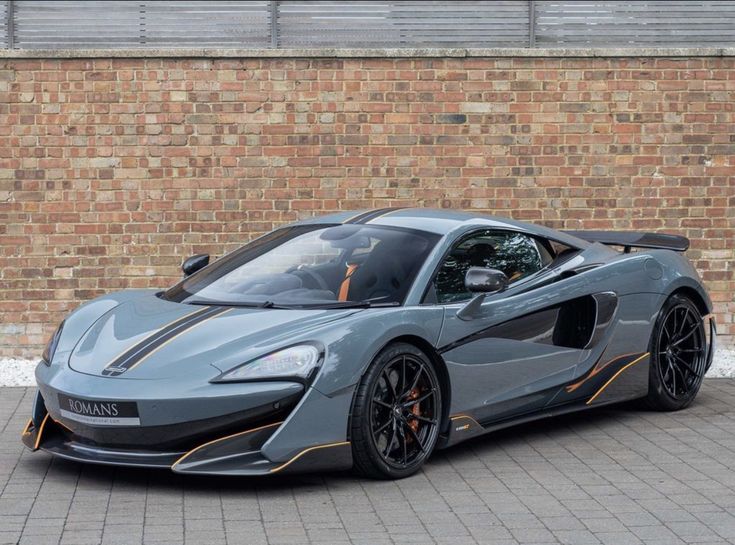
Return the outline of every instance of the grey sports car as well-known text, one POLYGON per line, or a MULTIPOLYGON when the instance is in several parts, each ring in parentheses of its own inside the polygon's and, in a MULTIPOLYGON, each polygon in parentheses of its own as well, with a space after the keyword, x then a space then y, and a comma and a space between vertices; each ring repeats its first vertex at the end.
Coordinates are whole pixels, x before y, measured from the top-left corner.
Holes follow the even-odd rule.
POLYGON ((682 256, 689 240, 673 235, 629 232, 563 232, 510 220, 452 211, 417 209, 382 209, 329 215, 280 228, 209 264, 209 256, 196 255, 183 262, 184 279, 167 290, 126 290, 97 298, 72 311, 53 335, 35 372, 39 390, 22 440, 29 448, 73 460, 103 464, 168 468, 178 473, 244 475, 352 468, 371 478, 402 478, 417 471, 434 450, 519 422, 636 399, 656 410, 677 410, 691 404, 713 359, 715 331, 711 303, 693 266, 682 256))

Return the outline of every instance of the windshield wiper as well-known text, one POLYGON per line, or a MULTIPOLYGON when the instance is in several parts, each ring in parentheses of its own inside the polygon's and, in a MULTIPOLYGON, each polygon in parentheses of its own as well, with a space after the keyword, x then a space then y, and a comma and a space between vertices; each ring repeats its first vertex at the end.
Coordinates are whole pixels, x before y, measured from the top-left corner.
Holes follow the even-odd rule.
POLYGON ((259 308, 278 309, 291 308, 290 306, 278 305, 271 301, 257 302, 241 302, 219 301, 212 300, 208 301, 202 300, 197 300, 193 301, 187 301, 186 304, 210 306, 227 306, 247 308, 259 308))
POLYGON ((331 309, 354 308, 372 308, 400 306, 400 303, 394 301, 392 302, 373 302, 366 300, 362 301, 342 301, 325 303, 307 304, 299 305, 300 308, 319 309, 331 309))

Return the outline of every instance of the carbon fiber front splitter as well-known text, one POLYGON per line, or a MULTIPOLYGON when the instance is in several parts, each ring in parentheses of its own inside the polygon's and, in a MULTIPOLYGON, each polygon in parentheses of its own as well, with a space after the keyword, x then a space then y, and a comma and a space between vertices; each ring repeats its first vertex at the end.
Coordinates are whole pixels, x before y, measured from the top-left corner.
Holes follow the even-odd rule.
POLYGON ((31 450, 42 450, 61 458, 79 462, 119 466, 171 469, 175 473, 243 476, 251 476, 310 471, 349 469, 352 465, 351 445, 348 441, 308 446, 298 452, 288 460, 274 462, 263 455, 261 449, 266 442, 282 426, 283 420, 215 438, 188 449, 133 449, 95 444, 77 436, 74 432, 42 409, 35 412, 36 417, 42 416, 37 427, 31 418, 23 431, 21 440, 31 450))

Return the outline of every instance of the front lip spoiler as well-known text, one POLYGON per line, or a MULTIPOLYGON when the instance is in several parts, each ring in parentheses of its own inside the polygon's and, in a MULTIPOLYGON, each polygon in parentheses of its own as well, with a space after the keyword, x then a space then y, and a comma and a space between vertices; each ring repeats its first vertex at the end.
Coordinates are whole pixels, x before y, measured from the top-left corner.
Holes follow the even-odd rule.
POLYGON ((103 465, 171 469, 174 473, 240 476, 251 476, 310 471, 348 469, 352 467, 352 454, 350 441, 314 445, 298 450, 286 461, 271 461, 262 454, 261 449, 283 422, 277 422, 223 437, 207 442, 187 451, 128 450, 87 444, 74 440, 73 434, 47 413, 37 429, 30 420, 22 432, 22 442, 34 451, 39 449, 67 460, 103 465))

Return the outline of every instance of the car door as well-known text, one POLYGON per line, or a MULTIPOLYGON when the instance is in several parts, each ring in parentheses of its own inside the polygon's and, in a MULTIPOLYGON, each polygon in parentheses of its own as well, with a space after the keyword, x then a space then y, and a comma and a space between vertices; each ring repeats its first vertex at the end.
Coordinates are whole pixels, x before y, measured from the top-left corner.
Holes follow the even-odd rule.
POLYGON ((452 384, 452 414, 469 414, 483 424, 542 408, 549 403, 562 385, 573 379, 577 365, 597 356, 591 342, 598 317, 594 288, 589 286, 584 274, 576 274, 574 267, 584 262, 581 250, 562 246, 521 232, 483 228, 464 237, 448 252, 435 275, 427 295, 428 301, 444 306, 444 321, 438 345, 449 371, 452 384), (505 291, 484 296, 484 302, 468 315, 457 315, 475 296, 464 289, 464 273, 472 265, 502 270, 510 281, 505 291))

